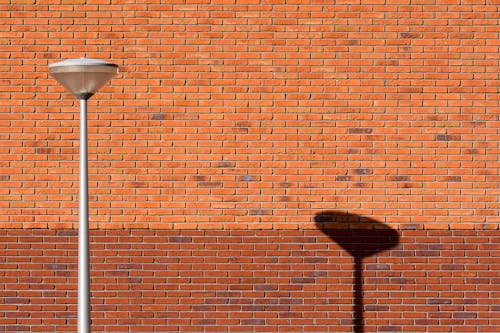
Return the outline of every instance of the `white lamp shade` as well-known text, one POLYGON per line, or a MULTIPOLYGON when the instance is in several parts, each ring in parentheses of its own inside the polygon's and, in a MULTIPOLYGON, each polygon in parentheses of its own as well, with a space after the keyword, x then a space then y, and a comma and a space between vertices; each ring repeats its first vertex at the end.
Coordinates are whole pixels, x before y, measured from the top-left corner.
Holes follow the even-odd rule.
POLYGON ((49 74, 55 78, 59 83, 65 87, 79 99, 88 99, 115 76, 118 72, 118 67, 117 65, 96 59, 82 58, 78 58, 76 59, 69 59, 49 65, 49 74))

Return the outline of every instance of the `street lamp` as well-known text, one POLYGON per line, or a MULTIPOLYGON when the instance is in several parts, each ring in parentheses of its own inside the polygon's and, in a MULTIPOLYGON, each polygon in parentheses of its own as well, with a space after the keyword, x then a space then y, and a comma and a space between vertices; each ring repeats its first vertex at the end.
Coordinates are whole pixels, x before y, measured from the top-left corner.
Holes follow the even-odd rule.
POLYGON ((90 332, 90 288, 89 265, 88 208, 88 156, 87 149, 88 145, 87 140, 87 100, 92 96, 114 76, 118 73, 118 66, 101 60, 84 58, 77 59, 69 59, 49 65, 49 74, 76 96, 80 101, 80 154, 79 171, 80 175, 79 182, 79 226, 78 249, 78 333, 86 333, 90 332))

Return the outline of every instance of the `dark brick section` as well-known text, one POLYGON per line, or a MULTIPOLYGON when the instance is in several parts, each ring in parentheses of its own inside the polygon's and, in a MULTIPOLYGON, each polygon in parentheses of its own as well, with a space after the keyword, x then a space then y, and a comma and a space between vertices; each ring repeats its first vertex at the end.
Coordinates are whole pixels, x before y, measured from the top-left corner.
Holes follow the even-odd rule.
POLYGON ((437 141, 459 141, 461 140, 461 136, 459 135, 437 135, 435 136, 437 141))
POLYGON ((362 168, 364 169, 353 169, 352 172, 353 174, 358 175, 363 175, 372 174, 373 172, 373 170, 366 168, 362 168))
POLYGON ((410 39, 421 38, 421 34, 417 33, 400 33, 401 38, 410 39))
POLYGON ((221 161, 223 162, 220 162, 216 163, 216 166, 222 168, 234 168, 236 164, 234 163, 236 162, 221 161))
MULTIPOLYGON (((347 232, 342 247, 319 230, 133 230, 91 230, 92 319, 93 331, 122 332, 351 332, 353 323, 353 285, 354 269, 353 258, 344 250, 373 243, 375 239, 381 239, 376 232, 352 232, 352 239, 347 232)), ((399 243, 387 250, 362 259, 362 304, 365 332, 434 332, 438 329, 444 332, 500 332, 498 316, 498 262, 492 257, 500 239, 498 231, 450 230, 399 230, 399 243), (431 257, 421 251, 431 251, 435 252, 431 257)), ((75 230, 5 229, 0 232, 0 332, 76 332, 77 236, 75 230)))
POLYGON ((53 154, 58 152, 58 150, 53 148, 41 147, 37 148, 36 149, 36 153, 39 154, 53 154))
POLYGON ((373 129, 371 128, 349 128, 348 131, 349 134, 371 134, 373 131, 373 129))

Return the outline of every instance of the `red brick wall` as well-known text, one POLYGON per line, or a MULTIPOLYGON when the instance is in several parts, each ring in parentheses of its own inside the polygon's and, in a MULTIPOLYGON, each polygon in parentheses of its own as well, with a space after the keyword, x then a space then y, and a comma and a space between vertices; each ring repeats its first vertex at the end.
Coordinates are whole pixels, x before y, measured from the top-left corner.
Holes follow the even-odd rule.
POLYGON ((89 122, 91 218, 92 228, 277 228, 307 227, 317 210, 336 209, 371 216, 382 222, 436 227, 497 228, 499 220, 499 53, 498 1, 419 0, 381 1, 350 0, 340 1, 167 1, 93 1, 70 0, 50 1, 20 0, 0 3, 0 72, 0 225, 7 228, 38 227, 72 227, 77 221, 78 103, 47 74, 47 64, 66 58, 85 56, 111 60, 120 66, 121 74, 90 101, 89 122))
MULTIPOLYGON (((297 230, 231 230, 133 230, 93 230, 91 234, 92 318, 95 331, 120 332, 178 331, 189 332, 273 332, 332 332, 352 332, 355 287, 353 258, 338 244, 318 230, 301 231, 297 230)), ((362 260, 362 284, 363 327, 365 332, 498 332, 500 328, 498 313, 498 250, 499 234, 495 231, 403 230, 391 240, 393 247, 362 260)), ((77 237, 74 230, 11 230, 0 230, 0 332, 66 332, 76 330, 77 237)), ((349 242, 362 245, 386 238, 380 231, 365 230, 344 234, 344 247, 349 242)))
POLYGON ((73 331, 76 323, 76 233, 78 209, 78 102, 47 74, 48 64, 64 59, 84 56, 113 61, 120 66, 120 74, 89 101, 89 161, 93 324, 96 331, 342 331, 498 331, 498 243, 500 182, 499 167, 500 14, 498 1, 420 0, 361 0, 313 1, 297 0, 175 1, 27 0, 0 2, 0 331, 73 331), (324 229, 331 222, 349 223, 345 229, 324 229), (344 212, 345 221, 332 220, 332 210, 344 212))

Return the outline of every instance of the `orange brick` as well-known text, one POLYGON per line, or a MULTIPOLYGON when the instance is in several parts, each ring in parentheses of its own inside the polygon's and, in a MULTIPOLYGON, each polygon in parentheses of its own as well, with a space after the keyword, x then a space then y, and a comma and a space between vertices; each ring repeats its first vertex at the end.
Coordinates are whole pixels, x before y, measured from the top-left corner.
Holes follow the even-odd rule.
POLYGON ((341 1, 331 5, 271 0, 258 4, 251 1, 154 4, 92 1, 64 0, 46 6, 22 0, 1 2, 5 59, 0 67, 4 77, 0 99, 0 139, 7 144, 0 147, 0 213, 2 224, 52 228, 76 222, 78 175, 78 102, 45 73, 49 63, 62 59, 83 56, 110 59, 120 65, 120 74, 89 101, 89 148, 92 221, 93 228, 164 228, 204 228, 281 229, 309 228, 316 213, 336 207, 371 217, 395 227, 481 229, 486 221, 492 221, 488 228, 498 228, 498 211, 490 205, 499 202, 496 191, 498 124, 494 110, 498 107, 498 52, 494 4, 421 1, 417 3, 390 1, 341 1))

